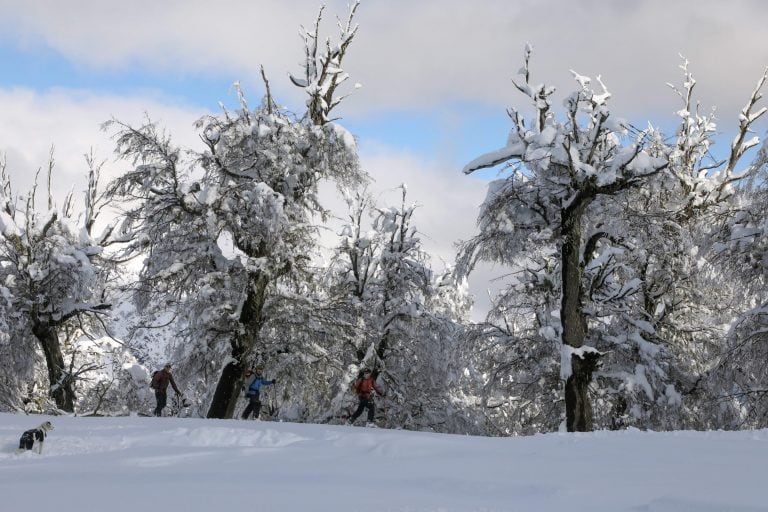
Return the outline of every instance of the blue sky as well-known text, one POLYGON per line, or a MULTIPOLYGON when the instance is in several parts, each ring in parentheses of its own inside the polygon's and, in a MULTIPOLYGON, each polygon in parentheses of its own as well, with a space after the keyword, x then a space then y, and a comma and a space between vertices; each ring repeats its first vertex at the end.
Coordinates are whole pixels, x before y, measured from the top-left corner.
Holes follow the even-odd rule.
MULTIPOLYGON (((359 32, 350 50, 346 67, 352 81, 364 85, 339 107, 342 123, 358 138, 363 164, 376 180, 374 190, 387 202, 387 191, 406 181, 411 199, 424 205, 415 220, 425 234, 427 248, 446 261, 452 260, 454 242, 474 234, 474 221, 491 171, 476 177, 463 177, 460 169, 472 158, 503 145, 509 128, 505 109, 522 101, 509 82, 519 67, 525 42, 534 44, 533 79, 557 85, 561 98, 573 85, 569 69, 591 77, 600 74, 612 93, 613 112, 638 123, 673 127, 678 101, 665 82, 681 82, 679 53, 687 57, 698 80, 697 93, 705 109, 717 104, 723 141, 731 138, 738 111, 768 62, 768 47, 764 38, 764 20, 768 19, 768 3, 757 0, 677 2, 657 0, 617 1, 601 0, 363 0, 358 13, 359 32)), ((289 85, 287 72, 297 72, 302 50, 298 28, 313 23, 319 6, 316 0, 225 0, 214 3, 198 0, 132 1, 53 0, 0 1, 0 146, 18 190, 27 187, 33 170, 45 165, 51 143, 56 147, 57 169, 68 187, 82 176, 82 154, 92 149, 103 158, 111 157, 111 143, 98 125, 112 116, 135 123, 146 113, 163 123, 180 144, 195 145, 194 119, 234 100, 232 82, 240 80, 252 104, 260 100, 259 65, 264 65, 277 100, 298 111, 301 92, 289 85)), ((328 0, 322 33, 335 36, 334 15, 345 16, 347 1, 328 0)), ((482 275, 471 284, 480 295, 488 275, 482 275)), ((119 164, 109 161, 109 172, 120 172, 119 164)))
MULTIPOLYGON (((205 112, 218 110, 220 100, 231 107, 236 99, 232 83, 241 79, 233 72, 224 73, 205 70, 159 70, 133 62, 124 64, 114 69, 106 69, 82 64, 46 45, 22 45, 10 38, 0 38, 0 61, 4 64, 0 84, 6 88, 23 88, 43 93, 53 89, 69 89, 82 91, 105 92, 117 95, 139 95, 205 112)), ((391 108, 373 113, 352 113, 340 121, 357 137, 362 148, 384 145, 428 158, 440 155, 446 163, 458 169, 486 148, 502 143, 509 124, 505 110, 497 106, 467 100, 433 105, 427 107, 391 108)), ((251 102, 257 101, 264 92, 260 81, 244 84, 251 102)), ((293 104, 294 110, 301 107, 293 104)))

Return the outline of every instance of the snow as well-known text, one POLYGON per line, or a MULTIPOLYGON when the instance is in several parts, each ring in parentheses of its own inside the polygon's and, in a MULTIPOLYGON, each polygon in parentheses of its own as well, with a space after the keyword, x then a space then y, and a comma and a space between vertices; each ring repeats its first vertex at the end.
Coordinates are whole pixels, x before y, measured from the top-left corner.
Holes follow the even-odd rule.
POLYGON ((353 152, 357 151, 357 144, 355 140, 353 135, 347 129, 340 125, 336 123, 329 123, 329 124, 335 135, 344 145, 349 151, 353 152))
POLYGON ((558 129, 551 125, 545 127, 540 134, 538 143, 543 146, 550 146, 554 143, 556 138, 558 134, 558 129))
POLYGON ((653 400, 654 398, 653 390, 647 378, 646 373, 646 369, 644 365, 639 364, 635 366, 635 372, 633 377, 629 383, 628 388, 631 390, 636 386, 643 390, 648 398, 648 399, 653 400))
POLYGON ((20 236, 21 233, 19 229, 16 225, 12 217, 5 212, 0 210, 0 234, 6 237, 20 236))
POLYGON ((571 359, 573 354, 583 360, 586 353, 594 353, 599 355, 603 354, 592 346, 584 345, 582 347, 576 348, 570 346, 565 343, 562 343, 560 349, 561 355, 560 376, 563 381, 567 380, 572 375, 572 368, 571 359))
POLYGON ((463 170, 463 174, 469 174, 480 169, 494 166, 524 154, 526 147, 522 142, 517 142, 495 151, 490 152, 479 157, 473 160, 466 165, 463 170))
POLYGON ((267 136, 272 133, 272 128, 266 125, 260 124, 256 127, 255 131, 255 135, 260 138, 266 137, 267 136))
POLYGON ((149 372, 146 368, 138 364, 134 363, 126 363, 121 367, 126 371, 127 371, 136 382, 146 383, 150 381, 150 377, 149 372))
POLYGON ((667 403, 672 406, 678 406, 682 404, 682 396, 675 388, 672 384, 668 384, 665 388, 665 395, 667 398, 667 403))
POLYGON ((0 510, 32 512, 54 510, 61 512, 172 510, 191 512, 218 510, 416 512, 589 510, 593 512, 645 511, 650 512, 751 512, 767 510, 763 480, 768 448, 768 431, 654 433, 635 430, 578 434, 556 433, 514 438, 486 438, 340 426, 247 421, 140 417, 102 418, 29 416, 0 414, 0 510), (41 454, 14 454, 20 433, 48 419, 55 425, 41 454))

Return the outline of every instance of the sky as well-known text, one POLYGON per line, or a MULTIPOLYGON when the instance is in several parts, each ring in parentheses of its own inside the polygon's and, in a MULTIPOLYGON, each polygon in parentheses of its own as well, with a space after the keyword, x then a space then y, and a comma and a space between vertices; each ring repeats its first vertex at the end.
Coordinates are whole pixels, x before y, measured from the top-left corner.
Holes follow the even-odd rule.
POLYGON ((565 510, 599 512, 767 512, 765 496, 765 461, 768 456, 768 430, 733 432, 644 432, 637 430, 544 434, 526 437, 491 438, 348 426, 299 424, 265 421, 215 420, 168 417, 55 417, 1 413, 0 418, 0 509, 5 511, 46 512, 136 512, 146 510, 209 512, 213 510, 260 512, 560 512, 565 510), (55 426, 44 443, 42 453, 15 453, 21 434, 47 420, 55 426))
MULTIPOLYGON (((362 84, 339 108, 340 122, 357 137, 363 167, 376 179, 372 190, 382 203, 395 204, 398 184, 407 182, 410 200, 422 205, 414 219, 428 250, 448 265, 454 260, 454 244, 475 234, 475 219, 493 171, 467 177, 460 171, 469 160, 504 145, 509 127, 506 108, 525 104, 510 82, 521 65, 525 43, 533 45, 532 80, 557 86, 557 102, 575 86, 569 70, 593 77, 600 75, 612 94, 612 111, 641 127, 650 123, 672 130, 680 101, 666 84, 682 82, 681 55, 688 59, 697 81, 696 94, 705 112, 716 105, 724 147, 737 125, 737 114, 768 63, 764 31, 768 3, 758 0, 671 2, 667 0, 363 0, 356 17, 360 28, 344 65, 353 83, 362 84)), ((315 0, 224 0, 106 1, 0 0, 0 147, 16 190, 27 190, 37 169, 46 165, 51 146, 55 146, 55 187, 84 189, 84 154, 91 151, 105 163, 107 177, 123 171, 127 164, 114 161, 112 140, 99 127, 112 117, 135 124, 147 116, 166 127, 177 144, 200 148, 192 122, 205 114, 217 112, 219 101, 232 106, 236 98, 232 84, 238 80, 254 105, 264 92, 258 72, 263 64, 276 100, 295 112, 302 108, 301 91, 288 83, 288 72, 298 73, 302 52, 299 26, 313 26, 320 3, 315 0)), ((347 1, 327 1, 321 33, 332 37, 336 35, 335 16, 346 17, 347 1)), ((469 282, 483 312, 484 292, 494 271, 484 267, 469 282)))

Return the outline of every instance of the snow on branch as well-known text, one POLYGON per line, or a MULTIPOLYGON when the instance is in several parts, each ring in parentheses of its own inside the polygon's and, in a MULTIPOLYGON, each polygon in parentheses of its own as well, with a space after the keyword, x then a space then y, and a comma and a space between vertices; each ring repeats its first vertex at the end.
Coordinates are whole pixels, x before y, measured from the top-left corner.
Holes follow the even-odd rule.
POLYGON ((480 169, 493 167, 514 158, 521 158, 525 152, 526 147, 521 141, 519 143, 484 154, 468 163, 463 170, 463 174, 469 174, 480 169))
POLYGON ((758 81, 747 103, 741 111, 739 118, 739 131, 731 145, 731 153, 726 170, 726 177, 731 177, 739 160, 747 150, 760 143, 758 137, 753 137, 745 142, 745 138, 750 131, 753 124, 768 111, 768 107, 763 107, 753 113, 753 110, 762 97, 761 90, 768 76, 768 67, 758 81))
POLYGON ((289 78, 295 86, 303 88, 308 96, 307 104, 308 110, 307 114, 315 125, 322 125, 331 121, 329 114, 347 95, 335 96, 336 90, 341 84, 348 80, 349 75, 343 71, 342 64, 347 50, 358 30, 358 26, 352 23, 361 0, 357 0, 352 4, 347 18, 345 22, 337 18, 337 24, 339 31, 338 40, 333 44, 330 38, 326 39, 323 52, 320 48, 320 28, 324 7, 320 8, 312 33, 301 27, 300 35, 304 41, 305 51, 305 61, 303 65, 303 77, 297 77, 289 74, 289 78))

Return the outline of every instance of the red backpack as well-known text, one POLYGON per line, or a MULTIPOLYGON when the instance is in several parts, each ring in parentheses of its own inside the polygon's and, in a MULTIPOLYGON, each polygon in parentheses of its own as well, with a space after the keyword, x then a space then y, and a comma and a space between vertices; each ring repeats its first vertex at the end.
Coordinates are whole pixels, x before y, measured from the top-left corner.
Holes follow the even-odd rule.
POLYGON ((158 370, 153 373, 150 385, 150 388, 154 389, 158 389, 161 380, 160 371, 158 370))

